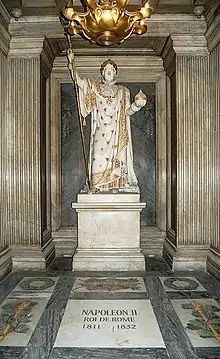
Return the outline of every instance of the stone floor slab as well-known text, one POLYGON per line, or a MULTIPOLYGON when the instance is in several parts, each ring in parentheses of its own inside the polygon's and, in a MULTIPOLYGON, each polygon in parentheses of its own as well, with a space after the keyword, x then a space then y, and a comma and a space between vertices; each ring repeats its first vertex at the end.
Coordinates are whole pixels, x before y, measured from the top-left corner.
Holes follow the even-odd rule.
POLYGON ((69 300, 66 309, 55 343, 55 347, 87 347, 128 348, 126 347, 138 348, 165 347, 153 310, 151 305, 150 300, 69 300))

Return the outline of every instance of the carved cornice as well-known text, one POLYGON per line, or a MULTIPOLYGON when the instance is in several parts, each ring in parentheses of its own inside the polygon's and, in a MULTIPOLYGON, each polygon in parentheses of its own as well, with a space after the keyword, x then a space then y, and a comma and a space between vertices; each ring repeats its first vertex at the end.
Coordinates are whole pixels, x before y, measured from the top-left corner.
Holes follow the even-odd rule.
POLYGON ((171 37, 173 44, 173 48, 176 54, 179 55, 199 56, 203 56, 208 55, 207 41, 204 35, 171 35, 171 37))
POLYGON ((11 39, 9 55, 10 57, 14 57, 31 58, 40 56, 40 55, 42 51, 45 38, 43 37, 34 37, 36 38, 30 37, 25 37, 15 36, 11 39))
MULTIPOLYGON (((164 72, 163 63, 162 59, 158 57, 144 56, 131 56, 133 55, 126 56, 126 62, 124 55, 120 56, 115 55, 112 59, 117 63, 118 67, 118 73, 117 78, 118 82, 124 82, 126 77, 130 82, 136 81, 137 82, 156 82, 160 78, 164 76, 164 72)), ((101 63, 108 59, 108 55, 98 56, 76 56, 76 65, 77 69, 81 75, 87 77, 100 78, 100 67, 101 63)), ((66 57, 56 57, 53 65, 52 76, 59 77, 60 75, 63 81, 68 82, 67 80, 71 81, 67 65, 67 61, 66 57)))
POLYGON ((55 57, 53 50, 47 38, 41 37, 36 38, 24 37, 13 37, 11 41, 9 54, 10 58, 39 58, 41 64, 41 68, 45 76, 48 77, 52 69, 54 57, 55 57))
MULTIPOLYGON (((144 38, 145 36, 156 37, 166 37, 172 34, 204 34, 206 30, 206 23, 204 17, 201 17, 201 19, 197 19, 194 15, 182 14, 153 14, 151 18, 147 21, 148 31, 146 35, 141 37, 144 38)), ((50 15, 46 16, 24 16, 17 21, 13 19, 11 20, 9 28, 10 33, 15 36, 19 33, 20 36, 45 36, 48 38, 64 38, 63 29, 60 23, 58 15, 50 15)), ((141 38, 137 38, 141 43, 141 38)))

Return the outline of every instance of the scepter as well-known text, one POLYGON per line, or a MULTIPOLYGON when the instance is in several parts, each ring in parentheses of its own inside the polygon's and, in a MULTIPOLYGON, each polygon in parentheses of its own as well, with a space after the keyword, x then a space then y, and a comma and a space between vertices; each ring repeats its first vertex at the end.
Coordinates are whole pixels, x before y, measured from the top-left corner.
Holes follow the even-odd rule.
POLYGON ((71 77, 74 84, 76 96, 78 113, 78 117, 80 132, 82 144, 85 169, 86 175, 86 181, 88 188, 89 192, 91 190, 91 186, 90 182, 89 173, 88 162, 86 154, 86 148, 84 132, 83 127, 85 120, 82 116, 80 108, 79 91, 77 80, 76 69, 75 62, 75 58, 72 46, 71 39, 69 34, 65 32, 67 39, 69 47, 69 52, 71 52, 73 56, 72 57, 72 61, 71 63, 73 72, 69 67, 71 77))

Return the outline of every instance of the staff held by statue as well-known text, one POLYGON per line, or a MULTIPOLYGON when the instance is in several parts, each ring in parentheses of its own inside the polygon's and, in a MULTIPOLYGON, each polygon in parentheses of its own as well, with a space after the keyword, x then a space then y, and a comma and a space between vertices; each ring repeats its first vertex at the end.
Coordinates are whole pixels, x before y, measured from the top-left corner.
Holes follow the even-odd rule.
POLYGON ((69 47, 67 51, 68 58, 69 64, 69 68, 72 80, 74 84, 76 96, 77 103, 78 115, 79 125, 81 138, 83 151, 83 155, 86 174, 86 181, 89 192, 91 189, 91 187, 89 173, 88 162, 86 154, 86 149, 85 138, 84 134, 83 125, 85 125, 85 118, 83 118, 80 110, 79 91, 77 81, 76 69, 75 64, 75 58, 72 46, 70 34, 65 33, 66 36, 68 41, 69 47))

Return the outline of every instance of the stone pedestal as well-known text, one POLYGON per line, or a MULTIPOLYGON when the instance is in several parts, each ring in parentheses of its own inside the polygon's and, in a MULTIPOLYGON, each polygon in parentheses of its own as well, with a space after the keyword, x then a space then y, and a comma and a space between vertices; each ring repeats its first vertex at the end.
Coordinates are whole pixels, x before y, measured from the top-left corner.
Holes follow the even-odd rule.
POLYGON ((145 207, 146 203, 140 203, 140 198, 139 194, 132 194, 79 194, 77 198, 77 203, 73 203, 72 206, 78 213, 78 247, 73 259, 73 270, 77 270, 106 271, 110 270, 119 271, 141 271, 145 270, 145 260, 143 255, 140 251, 140 211, 145 207))

